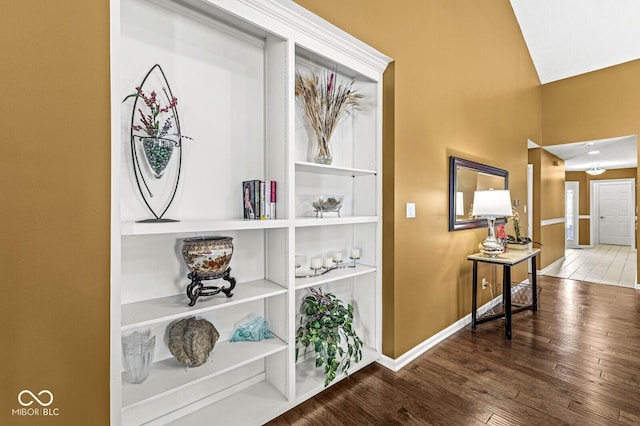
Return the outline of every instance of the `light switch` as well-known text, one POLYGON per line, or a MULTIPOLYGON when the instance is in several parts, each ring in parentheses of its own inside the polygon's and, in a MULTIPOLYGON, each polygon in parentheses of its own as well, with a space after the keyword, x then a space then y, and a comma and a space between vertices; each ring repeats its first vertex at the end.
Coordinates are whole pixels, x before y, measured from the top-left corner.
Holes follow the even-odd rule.
POLYGON ((415 207, 415 203, 407 203, 406 206, 406 217, 409 218, 415 218, 416 214, 415 207))

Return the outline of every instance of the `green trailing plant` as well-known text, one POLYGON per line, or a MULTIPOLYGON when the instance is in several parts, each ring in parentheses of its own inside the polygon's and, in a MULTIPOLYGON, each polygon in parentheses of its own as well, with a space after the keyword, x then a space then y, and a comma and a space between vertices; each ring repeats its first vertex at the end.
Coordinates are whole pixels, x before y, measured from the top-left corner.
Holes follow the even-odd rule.
POLYGON ((315 351, 316 356, 315 363, 316 368, 323 368, 326 378, 324 383, 325 387, 336 378, 336 373, 341 372, 347 375, 352 361, 359 362, 362 358, 362 341, 357 335, 353 327, 354 309, 350 303, 346 305, 332 293, 323 293, 321 289, 310 288, 311 295, 307 295, 302 302, 301 311, 302 317, 296 333, 296 345, 295 356, 297 361, 299 354, 299 349, 304 348, 306 352, 311 346, 315 351))

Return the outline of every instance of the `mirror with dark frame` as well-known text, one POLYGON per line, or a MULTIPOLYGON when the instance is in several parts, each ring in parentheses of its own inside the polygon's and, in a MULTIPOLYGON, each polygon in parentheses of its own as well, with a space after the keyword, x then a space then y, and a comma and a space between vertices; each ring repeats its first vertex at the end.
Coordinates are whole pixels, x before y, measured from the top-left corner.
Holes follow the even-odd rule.
MULTIPOLYGON (((457 157, 451 156, 449 171, 449 231, 487 227, 487 219, 474 219, 471 215, 474 192, 478 190, 501 189, 508 189, 508 171, 457 157)), ((506 223, 506 218, 498 218, 495 224, 506 223)))

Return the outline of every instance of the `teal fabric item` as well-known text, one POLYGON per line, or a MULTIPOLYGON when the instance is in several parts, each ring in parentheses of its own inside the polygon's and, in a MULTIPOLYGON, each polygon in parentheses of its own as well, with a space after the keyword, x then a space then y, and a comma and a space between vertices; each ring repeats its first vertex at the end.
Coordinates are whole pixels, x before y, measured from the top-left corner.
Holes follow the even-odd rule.
POLYGON ((231 342, 248 341, 260 341, 264 339, 270 339, 274 337, 269 329, 267 321, 262 317, 251 316, 237 323, 236 322, 236 327, 230 340, 231 342))

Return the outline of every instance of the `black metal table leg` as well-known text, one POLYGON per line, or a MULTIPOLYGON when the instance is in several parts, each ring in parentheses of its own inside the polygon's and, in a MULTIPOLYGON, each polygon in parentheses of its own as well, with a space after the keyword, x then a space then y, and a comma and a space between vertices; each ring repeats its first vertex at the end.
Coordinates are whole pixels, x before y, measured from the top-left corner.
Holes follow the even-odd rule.
POLYGON ((536 256, 531 257, 532 277, 532 311, 535 312, 538 310, 538 301, 537 284, 536 261, 536 256))
POLYGON ((506 265, 505 264, 503 272, 503 298, 504 302, 505 322, 505 339, 511 340, 512 334, 512 326, 511 321, 512 317, 511 306, 511 267, 506 265))
POLYGON ((472 276, 472 313, 471 311, 472 316, 471 320, 472 330, 476 330, 476 326, 477 304, 477 281, 478 275, 477 268, 478 270, 477 261, 473 261, 472 276))

